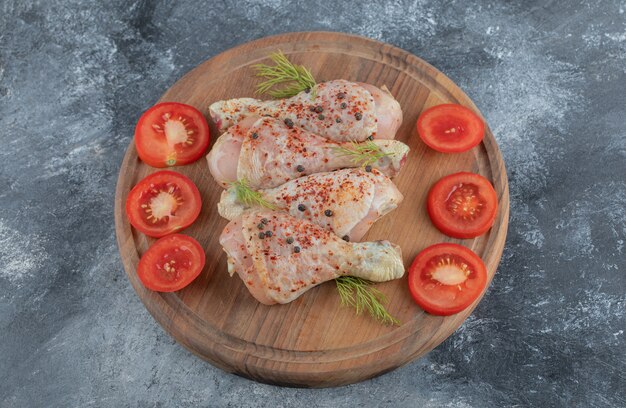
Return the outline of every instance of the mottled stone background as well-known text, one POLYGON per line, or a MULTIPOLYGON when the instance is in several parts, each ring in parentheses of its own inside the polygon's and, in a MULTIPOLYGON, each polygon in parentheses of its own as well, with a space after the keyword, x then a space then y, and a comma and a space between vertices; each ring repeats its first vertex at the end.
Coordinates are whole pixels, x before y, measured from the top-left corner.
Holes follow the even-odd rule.
POLYGON ((155 2, 1 1, 0 25, 0 407, 173 406, 388 406, 393 407, 626 406, 626 129, 626 2, 613 0, 571 1, 417 1, 337 2, 260 0, 235 2, 165 1, 155 2), (356 33, 396 45, 431 62, 463 88, 485 114, 502 149, 510 177, 511 221, 503 260, 491 288, 474 313, 457 332, 425 358, 376 379, 341 388, 318 390, 278 388, 227 374, 198 359, 176 344, 148 314, 125 278, 114 238, 113 199, 118 170, 138 115, 157 100, 164 90, 197 64, 233 46, 271 34, 302 30, 332 30, 356 33))

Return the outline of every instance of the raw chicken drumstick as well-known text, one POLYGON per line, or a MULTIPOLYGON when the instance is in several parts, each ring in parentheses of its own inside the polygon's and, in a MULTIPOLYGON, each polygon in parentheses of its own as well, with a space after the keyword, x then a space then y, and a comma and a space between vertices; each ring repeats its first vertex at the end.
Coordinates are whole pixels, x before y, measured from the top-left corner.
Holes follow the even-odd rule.
POLYGON ((293 124, 325 138, 339 142, 352 141, 363 141, 371 136, 376 139, 393 139, 402 122, 402 111, 399 104, 385 87, 379 88, 368 84, 351 82, 344 80, 335 80, 317 84, 314 91, 304 91, 288 99, 263 101, 251 98, 232 99, 215 102, 209 108, 211 117, 216 124, 220 133, 249 116, 270 116, 284 120, 289 120, 293 124))
MULTIPOLYGON (((210 172, 218 183, 225 187, 238 180, 246 180, 253 189, 276 187, 286 182, 306 175, 344 168, 360 167, 362 163, 355 161, 353 156, 347 155, 341 149, 354 149, 354 142, 337 143, 313 134, 293 125, 274 118, 247 118, 231 128, 217 140, 207 157, 210 172)), ((397 174, 404 163, 409 149, 407 145, 395 140, 372 140, 364 143, 374 145, 382 155, 370 166, 378 169, 386 175, 391 177, 397 174)))
MULTIPOLYGON (((310 221, 333 232, 338 236, 350 241, 359 241, 376 220, 395 209, 403 199, 403 196, 391 180, 375 169, 368 171, 360 168, 315 174, 290 181, 278 187, 259 191, 263 200, 278 209, 289 212, 292 216, 310 221)), ((236 188, 232 187, 223 192, 218 207, 219 214, 229 220, 238 217, 251 206, 238 200, 236 188)))
POLYGON ((284 212, 276 211, 248 211, 230 222, 223 231, 220 237, 220 242, 228 256, 228 270, 232 277, 236 271, 252 295, 260 302, 267 305, 278 303, 284 304, 292 301, 311 288, 324 282, 345 275, 354 276, 376 282, 386 281, 403 277, 404 269, 400 248, 386 241, 355 243, 346 242, 331 232, 308 221, 296 218, 284 212))

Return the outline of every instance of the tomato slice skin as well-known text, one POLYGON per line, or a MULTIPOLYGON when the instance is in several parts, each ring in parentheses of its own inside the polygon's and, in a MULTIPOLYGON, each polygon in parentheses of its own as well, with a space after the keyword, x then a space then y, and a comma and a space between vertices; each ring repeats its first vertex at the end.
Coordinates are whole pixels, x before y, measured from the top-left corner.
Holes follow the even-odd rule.
POLYGON ((446 316, 458 313, 468 307, 482 294, 487 282, 487 273, 486 268, 481 258, 468 248, 457 244, 449 243, 440 243, 428 247, 418 254, 410 267, 408 275, 409 287, 412 297, 419 306, 427 312, 434 315, 446 316))
POLYGON ((177 291, 185 287, 198 277, 205 265, 206 257, 204 250, 196 240, 188 236, 180 234, 172 234, 160 239, 149 248, 140 259, 137 270, 138 277, 148 289, 161 292, 170 292, 177 291))
POLYGON ((153 167, 161 168, 192 163, 203 156, 209 144, 210 137, 208 124, 201 112, 192 106, 180 103, 170 102, 165 102, 153 106, 142 115, 135 128, 135 143, 140 160, 153 167))
POLYGON ((445 153, 457 153, 466 151, 478 145, 483 140, 485 129, 485 125, 482 119, 471 110, 461 105, 455 104, 444 104, 431 107, 422 113, 418 119, 417 124, 417 131, 424 143, 433 149, 445 153))
POLYGON ((126 202, 125 210, 131 225, 141 232, 149 236, 158 238, 174 232, 180 231, 193 223, 200 213, 202 204, 199 190, 189 178, 177 172, 166 170, 161 170, 145 177, 129 192, 126 202))
POLYGON ((494 223, 498 208, 497 195, 491 183, 485 178, 477 174, 466 172, 459 172, 441 178, 430 190, 427 199, 427 210, 433 225, 443 233, 451 237, 465 239, 476 237, 481 235, 488 231, 494 223))

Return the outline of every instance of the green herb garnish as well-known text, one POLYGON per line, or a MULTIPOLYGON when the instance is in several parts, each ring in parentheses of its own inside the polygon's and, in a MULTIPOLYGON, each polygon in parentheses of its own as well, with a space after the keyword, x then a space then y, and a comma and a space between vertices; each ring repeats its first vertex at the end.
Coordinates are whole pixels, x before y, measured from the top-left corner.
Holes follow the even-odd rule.
POLYGON ((373 164, 382 158, 390 156, 394 153, 388 152, 383 152, 380 147, 371 141, 364 143, 360 143, 352 142, 350 147, 339 146, 334 148, 335 151, 339 157, 349 157, 352 163, 359 166, 364 166, 373 164))
POLYGON ((308 89, 312 91, 314 99, 316 82, 311 73, 307 68, 301 65, 293 65, 281 51, 279 51, 270 55, 270 59, 276 64, 273 66, 262 64, 257 64, 252 67, 257 71, 256 76, 267 79, 258 85, 256 92, 259 94, 269 94, 271 97, 280 99, 290 97, 308 89), (278 89, 277 86, 285 84, 286 85, 278 89))
POLYGON ((342 305, 355 307, 357 315, 361 314, 365 310, 374 318, 385 324, 393 324, 398 325, 401 323, 387 311, 384 305, 388 301, 383 293, 371 286, 372 282, 361 278, 349 276, 342 276, 335 279, 342 305))
POLYGON ((261 193, 252 189, 248 184, 248 182, 244 179, 242 179, 237 181, 230 184, 230 188, 234 188, 236 194, 237 200, 243 203, 248 206, 261 206, 270 209, 275 210, 276 206, 264 199, 261 193))

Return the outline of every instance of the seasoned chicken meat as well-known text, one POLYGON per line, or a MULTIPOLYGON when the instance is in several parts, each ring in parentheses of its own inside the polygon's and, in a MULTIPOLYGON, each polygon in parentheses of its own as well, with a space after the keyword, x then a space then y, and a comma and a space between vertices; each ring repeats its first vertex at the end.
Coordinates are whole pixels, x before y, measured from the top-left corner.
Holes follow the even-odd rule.
POLYGON ((231 128, 217 140, 207 157, 210 172, 218 183, 225 187, 232 182, 244 179, 255 189, 276 187, 286 182, 306 175, 338 169, 360 167, 363 163, 354 155, 345 152, 355 150, 355 146, 367 147, 372 145, 376 150, 376 161, 372 162, 371 167, 376 168, 386 175, 392 177, 397 174, 404 163, 409 149, 407 145, 395 140, 375 140, 356 144, 352 142, 336 143, 275 118, 247 118, 231 128))
MULTIPOLYGON (((403 196, 391 180, 374 168, 369 172, 361 168, 355 168, 315 174, 292 180, 278 187, 259 191, 263 200, 279 210, 287 211, 294 217, 305 219, 331 231, 348 241, 359 241, 376 220, 395 209, 403 199, 403 196)), ((240 216, 244 212, 252 207, 238 200, 235 187, 224 190, 217 208, 221 216, 230 220, 240 216)))
POLYGON ((295 218, 284 211, 247 211, 227 224, 220 237, 220 242, 228 256, 228 270, 231 275, 236 272, 254 297, 262 304, 289 303, 311 288, 324 282, 345 275, 360 277, 371 281, 380 282, 400 278, 405 273, 400 248, 386 241, 355 243, 346 242, 328 230, 306 220, 295 218))
POLYGON ((249 116, 268 116, 289 121, 295 125, 325 138, 339 142, 352 141, 363 141, 371 136, 376 139, 393 139, 402 122, 402 112, 399 104, 385 87, 380 88, 367 84, 350 82, 345 80, 334 80, 318 84, 313 91, 303 92, 289 99, 263 101, 251 98, 232 99, 215 102, 209 108, 211 117, 216 124, 220 133, 249 116))

